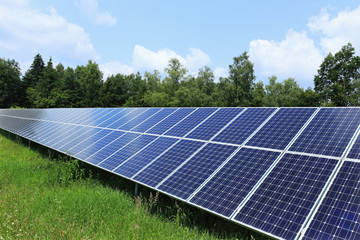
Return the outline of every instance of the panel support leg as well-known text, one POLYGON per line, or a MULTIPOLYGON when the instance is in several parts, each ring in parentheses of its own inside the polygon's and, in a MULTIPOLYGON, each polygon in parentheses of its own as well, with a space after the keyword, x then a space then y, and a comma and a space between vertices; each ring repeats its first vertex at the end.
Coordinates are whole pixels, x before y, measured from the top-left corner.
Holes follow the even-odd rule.
POLYGON ((138 195, 138 183, 135 183, 135 191, 134 194, 136 198, 138 195))

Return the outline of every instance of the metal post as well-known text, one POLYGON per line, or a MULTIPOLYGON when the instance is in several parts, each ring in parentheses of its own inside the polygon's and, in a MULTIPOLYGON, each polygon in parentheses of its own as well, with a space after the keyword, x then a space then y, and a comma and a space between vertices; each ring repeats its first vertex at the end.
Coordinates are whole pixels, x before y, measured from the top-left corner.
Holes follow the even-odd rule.
POLYGON ((138 195, 138 183, 135 183, 135 197, 139 196, 138 195))

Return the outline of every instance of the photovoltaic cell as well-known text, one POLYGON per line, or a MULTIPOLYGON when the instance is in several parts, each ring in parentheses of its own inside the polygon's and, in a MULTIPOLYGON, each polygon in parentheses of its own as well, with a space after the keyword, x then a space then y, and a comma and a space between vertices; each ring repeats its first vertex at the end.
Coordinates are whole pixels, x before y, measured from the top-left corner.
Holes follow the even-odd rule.
POLYGON ((131 158, 131 161, 128 161, 121 166, 121 168, 117 168, 117 169, 113 171, 129 178, 130 178, 143 168, 158 156, 164 152, 167 149, 178 141, 180 141, 178 139, 165 137, 161 137, 156 140, 146 147, 141 151, 131 158))
POLYGON ((309 240, 312 239, 342 239, 346 240, 353 239, 360 239, 360 162, 355 162, 345 161, 334 181, 330 187, 318 210, 309 226, 303 239, 309 240))
POLYGON ((120 133, 117 138, 113 138, 109 136, 111 135, 104 137, 101 142, 106 142, 107 144, 96 152, 87 158, 86 157, 86 161, 96 165, 110 156, 130 142, 135 139, 135 138, 141 136, 138 134, 132 133, 128 133, 124 134, 120 133))
MULTIPOLYGON (((100 129, 101 130, 97 132, 93 135, 87 136, 89 137, 82 139, 84 140, 77 144, 76 145, 70 146, 65 150, 69 155, 79 158, 77 159, 85 160, 86 156, 90 154, 91 156, 91 153, 85 154, 81 158, 81 153, 82 151, 86 151, 86 148, 90 147, 91 145, 96 144, 96 142, 101 140, 104 137, 114 131, 111 130, 103 129, 102 130, 100 129)), ((95 151, 96 146, 94 146, 93 148, 95 151)))
POLYGON ((58 149, 62 146, 75 138, 83 132, 86 131, 87 127, 79 126, 74 126, 74 128, 66 134, 66 136, 61 137, 59 141, 54 142, 54 144, 52 144, 52 146, 54 149, 58 149))
POLYGON ((237 116, 240 112, 244 110, 243 108, 222 108, 204 122, 188 135, 187 134, 187 138, 191 138, 205 140, 209 140, 221 129, 230 121, 237 116))
POLYGON ((157 125, 146 131, 147 133, 156 134, 162 134, 166 131, 172 127, 173 127, 187 116, 196 110, 196 108, 181 108, 173 114, 157 124, 157 125))
POLYGON ((175 146, 170 149, 164 154, 143 170, 141 173, 134 177, 134 179, 149 186, 155 187, 159 183, 177 167, 183 162, 200 148, 204 143, 195 141, 186 140, 182 140, 175 145, 175 146))
POLYGON ((119 111, 117 114, 116 112, 111 114, 108 119, 104 121, 97 126, 102 127, 110 128, 115 129, 124 124, 131 119, 142 113, 142 112, 146 110, 147 109, 141 108, 137 109, 129 108, 130 109, 126 109, 123 111, 119 111))
POLYGON ((59 147, 59 150, 63 152, 67 152, 73 147, 79 144, 85 140, 96 134, 97 134, 102 130, 98 128, 95 128, 87 127, 85 131, 80 134, 69 141, 65 144, 63 146, 59 147))
POLYGON ((177 125, 168 131, 163 134, 173 136, 182 137, 184 136, 199 124, 214 112, 218 109, 216 108, 200 108, 190 115, 177 125))
POLYGON ((294 151, 341 157, 350 140, 353 136, 360 122, 360 108, 322 108, 301 134, 291 147, 289 151, 294 151))
POLYGON ((195 155, 185 164, 178 170, 157 189, 159 189, 166 192, 185 200, 218 168, 221 164, 224 161, 234 152, 237 147, 225 145, 215 144, 210 144, 207 145, 195 155))
POLYGON ((125 130, 130 130, 140 124, 144 121, 149 118, 153 115, 161 110, 160 108, 149 108, 149 109, 145 111, 141 114, 135 117, 123 125, 118 128, 118 129, 125 130))
POLYGON ((261 147, 266 148, 270 148, 283 150, 290 142, 304 125, 311 116, 316 110, 316 108, 281 108, 249 141, 246 145, 261 147))
POLYGON ((249 108, 227 127, 216 137, 212 140, 214 141, 237 144, 241 144, 261 125, 277 108, 249 108))
MULTIPOLYGON (((125 132, 115 131, 106 131, 107 132, 103 131, 96 135, 76 146, 77 147, 83 147, 83 149, 75 155, 74 156, 82 160, 85 160, 92 155, 113 141, 121 136, 125 134, 125 132), (108 133, 106 135, 102 135, 106 133, 108 133)), ((70 151, 71 152, 73 151, 73 147, 70 151)))
POLYGON ((190 202, 203 207, 224 216, 229 217, 235 210, 255 185, 274 162, 280 153, 276 152, 259 150, 255 149, 242 148, 239 152, 237 152, 223 168, 221 168, 199 192, 191 198, 190 202))
POLYGON ((148 135, 141 135, 135 139, 123 148, 119 148, 119 150, 99 164, 97 165, 111 171, 125 161, 130 157, 146 146, 148 144, 155 139, 156 139, 156 136, 148 135))
POLYGON ((275 167, 242 208, 234 219, 284 239, 294 239, 299 231, 314 204, 329 178, 336 165, 338 160, 301 155, 285 154, 275 167))
POLYGON ((137 132, 144 132, 153 127, 158 123, 171 114, 177 110, 176 108, 165 108, 163 109, 139 125, 132 129, 130 130, 137 132))
POLYGON ((360 134, 355 141, 347 157, 347 158, 360 159, 360 134))

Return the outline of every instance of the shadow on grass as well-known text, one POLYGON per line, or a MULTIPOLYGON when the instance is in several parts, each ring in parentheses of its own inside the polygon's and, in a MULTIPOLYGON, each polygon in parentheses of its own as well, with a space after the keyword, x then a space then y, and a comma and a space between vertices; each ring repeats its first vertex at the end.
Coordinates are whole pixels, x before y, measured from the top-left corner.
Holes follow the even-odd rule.
MULTIPOLYGON (((80 178, 90 178, 95 179, 104 186, 115 190, 124 192, 134 198, 134 204, 139 205, 145 208, 149 214, 154 215, 166 220, 170 220, 178 222, 182 226, 190 229, 194 228, 211 233, 215 237, 229 239, 272 239, 262 234, 220 217, 163 194, 155 191, 145 186, 139 185, 138 192, 138 196, 134 196, 135 190, 135 183, 127 179, 93 166, 84 162, 73 159, 66 155, 50 149, 44 146, 28 140, 11 133, 0 131, 1 135, 26 147, 29 147, 51 161, 75 161, 74 166, 80 169, 71 169, 77 172, 81 172, 80 178)), ((79 176, 75 176, 76 180, 79 176)))

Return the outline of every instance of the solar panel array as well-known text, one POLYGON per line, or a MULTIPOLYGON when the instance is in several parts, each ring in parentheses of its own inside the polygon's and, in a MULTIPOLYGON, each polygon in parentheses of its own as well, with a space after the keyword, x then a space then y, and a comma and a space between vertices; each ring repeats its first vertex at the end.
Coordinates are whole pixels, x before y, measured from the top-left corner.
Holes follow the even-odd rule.
POLYGON ((159 191, 255 230, 280 239, 360 239, 360 108, 96 108, 92 109, 0 109, 0 128, 74 157, 78 159, 159 191))

